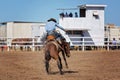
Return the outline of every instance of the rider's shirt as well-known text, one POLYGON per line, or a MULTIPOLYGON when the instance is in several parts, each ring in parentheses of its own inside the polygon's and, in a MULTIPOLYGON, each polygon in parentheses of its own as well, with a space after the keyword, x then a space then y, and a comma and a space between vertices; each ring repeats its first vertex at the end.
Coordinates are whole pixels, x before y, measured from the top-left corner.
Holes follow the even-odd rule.
POLYGON ((45 27, 45 28, 47 32, 48 33, 49 33, 55 30, 56 28, 57 27, 63 30, 64 30, 64 28, 60 26, 56 23, 52 21, 49 21, 49 23, 48 21, 45 27))

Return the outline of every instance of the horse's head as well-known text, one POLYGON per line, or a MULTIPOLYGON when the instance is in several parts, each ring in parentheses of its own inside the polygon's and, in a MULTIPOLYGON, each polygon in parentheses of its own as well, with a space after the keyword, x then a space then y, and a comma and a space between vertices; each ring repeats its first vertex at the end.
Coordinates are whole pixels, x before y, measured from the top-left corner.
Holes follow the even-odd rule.
POLYGON ((65 42, 63 43, 64 47, 65 53, 67 57, 70 57, 70 44, 67 42, 65 42))

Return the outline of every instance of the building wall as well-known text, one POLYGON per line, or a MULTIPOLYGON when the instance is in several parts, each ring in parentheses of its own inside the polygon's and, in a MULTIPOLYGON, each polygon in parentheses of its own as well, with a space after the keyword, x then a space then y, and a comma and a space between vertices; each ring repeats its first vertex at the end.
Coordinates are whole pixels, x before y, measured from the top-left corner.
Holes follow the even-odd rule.
POLYGON ((114 37, 117 41, 120 39, 120 29, 118 28, 111 28, 110 31, 110 40, 112 41, 114 37))
MULTIPOLYGON (((6 31, 7 29, 6 34, 7 32, 7 38, 13 38, 13 33, 14 35, 13 30, 13 22, 7 22, 6 27, 7 25, 6 31)), ((18 31, 18 30, 17 29, 17 31, 18 31)))
POLYGON ((118 42, 120 39, 120 27, 116 26, 113 24, 108 24, 106 25, 105 26, 105 34, 106 32, 105 36, 107 39, 108 37, 110 41, 112 41, 114 37, 118 42))
POLYGON ((84 17, 77 17, 79 18, 68 17, 70 18, 66 17, 60 18, 59 22, 61 26, 62 25, 65 29, 77 30, 80 30, 84 32, 84 37, 91 37, 95 45, 104 45, 104 8, 105 6, 98 5, 96 6, 97 5, 92 5, 92 7, 90 6, 85 6, 86 12, 86 16, 84 17), (95 11, 96 13, 97 11, 97 17, 93 15, 95 11))
MULTIPOLYGON (((88 24, 87 28, 88 27, 91 29, 88 31, 90 34, 90 35, 97 46, 98 45, 103 45, 104 43, 104 8, 98 7, 93 7, 95 8, 91 7, 93 8, 88 8, 86 12, 86 22, 88 22, 87 26, 88 24), (98 18, 97 18, 92 14, 95 12, 99 13, 98 14, 98 18)), ((86 25, 85 23, 84 25, 86 25)))
POLYGON ((7 25, 7 37, 12 38, 32 38, 33 36, 33 32, 32 34, 33 30, 32 32, 33 27, 37 27, 38 26, 39 27, 43 26, 44 25, 46 24, 42 23, 26 23, 22 22, 24 23, 19 22, 21 23, 8 22, 7 25), (36 26, 35 26, 35 25, 36 25, 36 26))
POLYGON ((25 37, 23 38, 27 37, 31 37, 32 35, 31 30, 32 32, 31 23, 14 23, 13 28, 13 37, 25 37))
POLYGON ((7 27, 6 29, 6 25, 1 25, 0 28, 0 37, 6 37, 7 36, 6 31, 7 27))

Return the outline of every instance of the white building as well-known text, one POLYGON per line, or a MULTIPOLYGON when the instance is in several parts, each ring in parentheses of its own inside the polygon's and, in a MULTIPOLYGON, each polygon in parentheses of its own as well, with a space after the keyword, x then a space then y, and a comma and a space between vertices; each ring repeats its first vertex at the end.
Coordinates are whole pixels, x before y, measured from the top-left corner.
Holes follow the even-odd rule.
POLYGON ((45 23, 37 22, 31 22, 17 21, 13 21, 11 22, 6 22, 0 23, 0 40, 4 40, 2 39, 6 40, 7 39, 6 45, 7 44, 8 45, 11 45, 12 40, 18 38, 27 38, 25 39, 30 38, 38 38, 42 35, 44 35, 42 34, 46 31, 44 29, 45 23))
POLYGON ((44 30, 42 29, 45 25, 45 23, 35 22, 29 22, 17 21, 13 21, 11 22, 7 22, 1 23, 0 30, 0 37, 15 38, 28 38, 37 36, 41 36, 40 35, 39 31, 40 33, 40 28, 42 32, 44 30), (37 33, 39 34, 36 34, 37 33))
POLYGON ((116 39, 114 40, 120 41, 120 27, 116 26, 113 24, 109 24, 105 25, 105 36, 107 39, 108 37, 110 41, 112 41, 114 37, 116 39))
MULTIPOLYGON (((93 41, 93 44, 97 46, 104 45, 104 10, 106 6, 107 5, 81 5, 79 6, 78 7, 79 13, 79 17, 63 17, 59 19, 59 21, 60 25, 61 25, 67 30, 68 30, 67 32, 73 45, 81 45, 79 41, 81 40, 76 37, 90 37, 88 40, 88 38, 83 40, 86 40, 84 41, 91 40, 92 43, 93 41)), ((88 44, 90 43, 85 43, 88 44)))
POLYGON ((110 40, 112 41, 114 37, 118 42, 120 39, 120 28, 115 27, 117 28, 112 28, 109 30, 110 34, 109 32, 110 36, 110 40))

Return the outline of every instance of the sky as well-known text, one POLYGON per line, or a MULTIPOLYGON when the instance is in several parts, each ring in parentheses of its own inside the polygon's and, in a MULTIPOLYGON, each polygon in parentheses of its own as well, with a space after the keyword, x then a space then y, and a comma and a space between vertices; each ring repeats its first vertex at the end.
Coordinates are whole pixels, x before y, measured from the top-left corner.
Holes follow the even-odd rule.
POLYGON ((0 22, 15 21, 24 21, 41 22, 46 22, 48 19, 52 17, 52 18, 56 18, 58 21, 59 17, 59 13, 63 12, 61 10, 57 10, 57 9, 62 8, 77 8, 78 5, 89 4, 100 4, 107 5, 107 7, 105 9, 105 24, 115 24, 116 26, 120 26, 120 9, 119 11, 120 5, 120 0, 0 0, 0 22))

